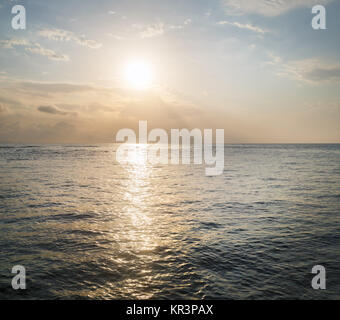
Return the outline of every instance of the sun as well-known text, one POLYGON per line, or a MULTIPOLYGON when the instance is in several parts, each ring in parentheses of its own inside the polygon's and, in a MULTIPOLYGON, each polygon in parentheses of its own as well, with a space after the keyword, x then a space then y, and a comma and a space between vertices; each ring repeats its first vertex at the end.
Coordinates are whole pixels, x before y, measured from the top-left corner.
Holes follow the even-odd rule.
POLYGON ((152 83, 152 73, 151 68, 149 64, 142 60, 136 60, 130 62, 126 65, 124 75, 125 75, 125 79, 129 87, 130 87, 136 90, 144 90, 149 89, 152 83))

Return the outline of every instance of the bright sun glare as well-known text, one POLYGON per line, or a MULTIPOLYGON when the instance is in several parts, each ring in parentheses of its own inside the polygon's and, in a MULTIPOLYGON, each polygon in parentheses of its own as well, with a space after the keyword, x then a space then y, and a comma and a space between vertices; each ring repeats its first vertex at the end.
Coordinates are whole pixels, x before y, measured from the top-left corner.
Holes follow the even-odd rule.
POLYGON ((146 62, 137 60, 132 62, 131 62, 126 66, 125 71, 125 78, 129 86, 134 89, 139 90, 144 90, 148 89, 151 85, 152 79, 152 74, 150 66, 146 63, 146 62))

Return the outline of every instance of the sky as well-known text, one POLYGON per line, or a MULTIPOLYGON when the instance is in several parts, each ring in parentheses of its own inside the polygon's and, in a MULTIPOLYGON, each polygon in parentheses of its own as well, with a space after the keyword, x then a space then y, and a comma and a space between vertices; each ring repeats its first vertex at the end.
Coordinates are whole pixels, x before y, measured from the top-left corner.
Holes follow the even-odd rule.
POLYGON ((322 0, 123 0, 66 0, 51 1, 40 0, 12 1, 0 0, 0 143, 90 143, 115 142, 115 133, 122 128, 137 129, 139 120, 148 120, 149 129, 201 128, 225 129, 225 143, 340 143, 340 1, 322 0), (311 25, 313 17, 311 10, 315 4, 325 5, 327 15, 327 30, 314 30, 311 25), (18 3, 26 8, 26 30, 13 30, 11 23, 13 16, 11 9, 18 3), (135 63, 144 66, 138 77, 127 72, 135 63), (142 89, 136 81, 146 82, 142 89))

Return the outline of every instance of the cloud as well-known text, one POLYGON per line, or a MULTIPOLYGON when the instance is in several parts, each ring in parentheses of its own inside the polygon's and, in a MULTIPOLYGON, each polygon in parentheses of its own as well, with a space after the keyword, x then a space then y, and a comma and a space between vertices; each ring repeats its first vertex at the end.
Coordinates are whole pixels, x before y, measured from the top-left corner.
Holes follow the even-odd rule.
POLYGON ((47 49, 41 46, 39 43, 35 42, 33 43, 25 39, 9 39, 7 40, 0 40, 0 45, 4 48, 8 49, 12 49, 18 46, 24 47, 27 52, 29 52, 43 56, 45 56, 51 60, 62 61, 69 61, 69 57, 67 55, 63 54, 56 53, 56 52, 50 49, 47 49))
POLYGON ((45 29, 38 32, 39 36, 45 37, 51 40, 60 41, 73 41, 79 45, 87 47, 91 49, 96 49, 101 48, 102 44, 93 40, 86 39, 85 36, 78 36, 73 33, 73 32, 61 29, 45 29))
POLYGON ((216 24, 221 25, 229 25, 242 29, 246 29, 251 31, 254 32, 258 33, 263 34, 267 33, 268 31, 259 27, 249 24, 242 24, 238 22, 221 21, 216 24))
POLYGON ((174 25, 170 24, 165 24, 161 22, 148 25, 145 26, 137 24, 131 26, 135 29, 142 30, 139 34, 141 38, 150 38, 163 35, 164 34, 166 30, 180 30, 189 25, 192 23, 192 19, 186 19, 183 23, 183 24, 174 25))
POLYGON ((297 80, 317 84, 328 82, 336 82, 340 81, 340 64, 331 64, 323 62, 318 59, 306 59, 304 60, 292 61, 285 63, 282 67, 282 69, 279 73, 279 75, 288 76, 295 78, 297 80))
MULTIPOLYGON (((139 33, 138 33, 141 38, 150 38, 159 36, 163 35, 166 31, 177 30, 181 30, 189 26, 192 22, 192 20, 188 18, 184 20, 182 24, 166 24, 162 22, 155 23, 151 24, 132 24, 131 27, 136 30, 139 30, 139 33)), ((116 39, 119 40, 121 39, 116 39)))
POLYGON ((162 35, 163 33, 164 35, 164 24, 162 23, 157 23, 146 27, 140 34, 141 38, 149 38, 162 35))
POLYGON ((340 81, 340 64, 329 63, 316 58, 298 60, 290 61, 284 61, 281 57, 277 56, 272 53, 267 53, 271 60, 266 64, 272 66, 276 68, 276 72, 278 76, 290 77, 296 80, 313 84, 318 84, 330 82, 336 82, 340 81))
POLYGON ((270 59, 270 61, 267 61, 266 64, 269 65, 278 65, 282 63, 282 59, 281 57, 276 55, 272 52, 267 52, 267 54, 270 59))
POLYGON ((116 34, 111 33, 107 33, 108 36, 111 37, 116 40, 121 41, 119 40, 124 40, 124 37, 116 34))
POLYGON ((209 119, 214 116, 204 109, 194 104, 180 96, 165 89, 156 88, 147 92, 139 92, 116 87, 108 87, 78 84, 37 82, 31 81, 25 82, 12 79, 0 82, 0 105, 6 108, 1 107, 0 126, 0 142, 55 143, 66 143, 114 142, 115 132, 122 128, 130 128, 137 129, 139 120, 147 120, 150 128, 160 127, 166 130, 172 128, 193 127, 204 128, 204 124, 214 128, 209 119), (68 134, 64 133, 63 128, 67 129, 68 134), (11 112, 6 112, 7 108, 11 112))
POLYGON ((30 46, 25 48, 26 51, 48 57, 50 60, 63 61, 69 61, 69 59, 68 55, 63 54, 59 54, 54 51, 50 49, 43 48, 39 43, 34 43, 34 44, 30 46))
POLYGON ((27 46, 31 43, 25 39, 8 39, 4 40, 0 40, 0 44, 3 48, 10 49, 14 48, 16 46, 27 46))
POLYGON ((108 87, 89 85, 65 83, 39 82, 32 81, 28 82, 18 81, 12 78, 0 81, 0 105, 4 107, 0 116, 0 142, 5 143, 83 143, 114 142, 117 131, 123 128, 129 128, 138 131, 138 120, 148 120, 148 129, 161 128, 168 130, 175 128, 213 128, 224 128, 226 142, 238 143, 243 142, 330 142, 339 142, 340 133, 338 122, 340 112, 339 104, 330 105, 326 115, 324 109, 317 111, 311 115, 310 108, 301 109, 298 101, 295 113, 287 113, 287 109, 273 114, 259 114, 256 108, 252 111, 250 107, 244 111, 236 105, 226 105, 225 109, 212 112, 210 108, 205 108, 189 101, 177 93, 167 89, 157 88, 147 92, 138 92, 117 87, 108 87), (78 116, 68 116, 64 113, 76 113, 78 116))
POLYGON ((7 107, 1 104, 0 105, 0 115, 2 113, 6 113, 8 111, 7 107))
POLYGON ((332 67, 317 68, 313 68, 315 69, 309 71, 306 75, 306 77, 312 81, 339 81, 340 79, 340 65, 332 67))
POLYGON ((176 30, 184 29, 183 28, 183 26, 181 25, 169 25, 169 29, 176 30))
POLYGON ((0 74, 0 80, 5 79, 8 77, 8 73, 5 71, 1 71, 0 74))
POLYGON ((45 93, 47 97, 50 94, 69 94, 86 92, 90 92, 95 89, 94 87, 87 85, 76 84, 68 83, 58 83, 42 82, 26 81, 21 82, 16 82, 12 83, 16 90, 27 93, 33 93, 35 94, 39 92, 42 96, 45 93))
POLYGON ((7 111, 11 108, 9 107, 15 107, 13 108, 18 109, 22 108, 22 104, 16 99, 11 97, 7 97, 0 95, 0 102, 3 108, 3 110, 7 111))
POLYGON ((250 13, 258 14, 266 16, 277 16, 285 13, 291 10, 301 7, 306 7, 310 8, 315 5, 324 5, 333 1, 334 0, 221 0, 223 6, 228 14, 246 14, 250 13))
POLYGON ((62 111, 57 108, 53 106, 39 106, 38 109, 38 111, 45 113, 48 113, 54 115, 76 115, 76 113, 74 112, 70 112, 62 111))

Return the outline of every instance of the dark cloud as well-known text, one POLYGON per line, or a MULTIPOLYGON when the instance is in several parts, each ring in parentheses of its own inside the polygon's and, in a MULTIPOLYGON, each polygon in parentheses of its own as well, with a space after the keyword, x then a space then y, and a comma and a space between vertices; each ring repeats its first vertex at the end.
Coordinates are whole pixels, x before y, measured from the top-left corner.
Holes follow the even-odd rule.
POLYGON ((76 115, 76 113, 74 112, 69 112, 60 110, 57 108, 53 106, 39 106, 38 109, 40 112, 47 113, 55 115, 76 115))

